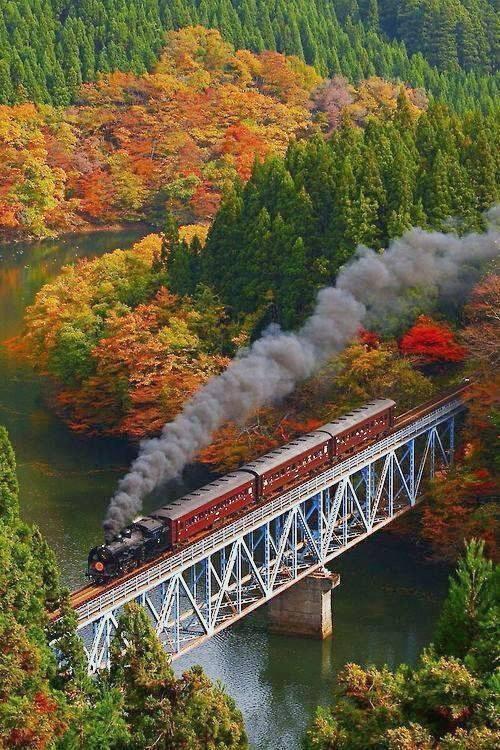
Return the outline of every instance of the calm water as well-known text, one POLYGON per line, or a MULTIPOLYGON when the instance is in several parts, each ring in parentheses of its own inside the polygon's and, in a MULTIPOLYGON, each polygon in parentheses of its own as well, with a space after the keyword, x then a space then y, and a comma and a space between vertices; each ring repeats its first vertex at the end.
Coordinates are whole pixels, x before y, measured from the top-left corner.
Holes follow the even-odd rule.
MULTIPOLYGON (((413 661, 432 635, 432 629, 446 585, 447 570, 425 562, 422 551, 411 541, 388 533, 376 535, 339 559, 334 568, 342 573, 342 583, 334 595, 335 635, 323 643, 268 634, 262 610, 177 662, 179 670, 200 662, 212 678, 220 678, 242 709, 253 745, 260 750, 296 750, 311 711, 319 703, 328 703, 338 669, 348 661, 395 665, 402 661, 413 661)), ((139 232, 108 232, 25 246, 0 247, 0 420, 8 428, 17 455, 23 515, 38 524, 55 550, 66 582, 73 586, 81 584, 86 552, 101 536, 101 520, 111 492, 135 452, 131 446, 117 440, 85 440, 72 435, 44 406, 41 382, 26 365, 11 358, 1 343, 21 332, 23 311, 41 286, 75 258, 100 254, 116 247, 128 247, 139 237, 139 232)), ((190 484, 200 479, 193 474, 186 480, 190 484)))

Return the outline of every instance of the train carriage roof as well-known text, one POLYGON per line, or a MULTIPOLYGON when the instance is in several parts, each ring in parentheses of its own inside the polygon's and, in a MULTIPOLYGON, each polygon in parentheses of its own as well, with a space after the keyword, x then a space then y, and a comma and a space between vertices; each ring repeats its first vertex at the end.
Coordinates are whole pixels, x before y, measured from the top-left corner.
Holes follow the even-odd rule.
POLYGON ((275 468, 290 461, 306 452, 320 446, 328 441, 328 436, 318 431, 315 431, 310 433, 299 436, 291 442, 272 451, 240 467, 242 471, 250 471, 259 475, 275 468))
POLYGON ((239 468, 243 471, 251 471, 261 475, 286 463, 310 449, 320 445, 327 440, 328 436, 335 437, 350 429, 356 425, 381 413, 394 406, 395 402, 389 399, 378 399, 343 416, 337 420, 318 427, 316 431, 298 437, 293 441, 270 452, 239 468))
POLYGON ((193 512, 227 493, 249 484, 253 483, 253 477, 246 473, 235 471, 217 479, 210 483, 152 512, 151 516, 157 518, 175 520, 189 513, 193 512))
POLYGON ((369 403, 362 407, 358 408, 334 421, 317 428, 319 431, 323 431, 334 437, 341 434, 347 430, 368 419, 375 417, 396 405, 394 401, 389 399, 378 399, 369 403))

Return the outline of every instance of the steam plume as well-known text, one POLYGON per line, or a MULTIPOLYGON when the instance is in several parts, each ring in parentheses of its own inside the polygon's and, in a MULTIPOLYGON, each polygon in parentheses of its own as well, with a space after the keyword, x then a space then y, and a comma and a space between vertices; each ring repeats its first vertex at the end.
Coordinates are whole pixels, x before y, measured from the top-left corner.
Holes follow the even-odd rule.
POLYGON ((237 356, 222 374, 213 378, 188 401, 180 414, 163 428, 160 437, 142 441, 139 454, 128 473, 120 480, 117 491, 110 503, 104 523, 106 538, 110 539, 141 510, 143 498, 165 481, 179 476, 184 468, 211 439, 214 432, 227 421, 242 421, 261 406, 288 395, 299 382, 307 378, 334 354, 339 352, 353 339, 363 322, 373 326, 380 325, 388 315, 401 315, 412 304, 407 293, 416 287, 432 295, 463 295, 474 281, 477 264, 498 255, 500 248, 498 225, 500 210, 498 206, 489 212, 490 227, 485 234, 470 234, 463 237, 414 229, 408 231, 382 254, 361 246, 354 257, 340 272, 335 286, 319 290, 314 312, 296 333, 288 333, 275 326, 237 356))

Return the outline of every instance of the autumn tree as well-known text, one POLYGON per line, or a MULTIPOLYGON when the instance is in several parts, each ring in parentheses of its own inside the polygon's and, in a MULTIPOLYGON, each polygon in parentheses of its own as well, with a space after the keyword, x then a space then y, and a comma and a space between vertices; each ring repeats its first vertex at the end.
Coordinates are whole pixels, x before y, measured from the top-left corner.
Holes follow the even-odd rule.
POLYGON ((500 276, 496 274, 490 274, 475 287, 469 301, 465 311, 469 322, 462 334, 465 343, 476 365, 484 371, 494 372, 499 370, 500 360, 500 276))
POLYGON ((197 284, 191 297, 181 297, 167 291, 164 284, 179 266, 183 250, 190 251, 198 242, 195 237, 190 245, 179 239, 177 227, 172 226, 161 235, 149 235, 127 251, 118 250, 91 261, 84 261, 64 271, 59 278, 41 290, 26 317, 27 327, 23 343, 38 370, 51 378, 56 387, 55 406, 73 428, 81 432, 105 431, 137 438, 158 430, 178 412, 185 400, 211 376, 220 372, 228 360, 225 355, 234 351, 233 337, 239 333, 239 327, 228 320, 225 310, 211 289, 197 284))
POLYGON ((351 88, 352 98, 350 102, 346 103, 342 111, 343 115, 354 123, 359 126, 366 124, 370 117, 376 116, 385 118, 396 115, 398 111, 404 108, 409 124, 415 121, 420 113, 427 108, 427 98, 423 92, 415 89, 406 89, 391 82, 377 77, 370 77, 363 81, 355 88, 351 88))
POLYGON ((401 339, 399 345, 401 352, 412 359, 419 366, 424 367, 430 365, 449 363, 458 363, 463 361, 466 355, 466 349, 459 344, 454 333, 447 324, 433 320, 426 316, 420 316, 416 322, 404 335, 401 339))
POLYGON ((433 385, 429 379, 414 369, 409 362, 399 355, 395 348, 390 342, 382 343, 377 347, 367 346, 362 334, 361 342, 355 342, 319 374, 319 378, 326 386, 327 399, 331 402, 336 403, 344 410, 371 400, 382 394, 386 397, 392 398, 398 403, 398 409, 403 410, 428 399, 433 391, 433 385))
POLYGON ((475 537, 484 540, 489 555, 494 558, 498 555, 498 515, 495 502, 499 492, 500 464, 498 454, 498 437, 500 406, 500 385, 496 369, 490 365, 498 360, 498 321, 495 296, 498 276, 489 274, 472 292, 466 311, 468 323, 462 336, 469 349, 470 355, 468 366, 475 379, 471 383, 467 415, 461 437, 462 444, 457 455, 458 460, 447 474, 439 474, 431 485, 429 502, 423 508, 423 534, 431 543, 435 555, 447 559, 455 559, 465 540, 475 537))
POLYGON ((498 489, 497 478, 485 468, 477 468, 466 464, 459 465, 447 475, 439 474, 431 485, 428 501, 422 510, 422 535, 431 543, 434 556, 439 559, 454 560, 463 545, 464 539, 469 539, 474 536, 485 540, 490 554, 497 555, 498 520, 494 502, 498 489))

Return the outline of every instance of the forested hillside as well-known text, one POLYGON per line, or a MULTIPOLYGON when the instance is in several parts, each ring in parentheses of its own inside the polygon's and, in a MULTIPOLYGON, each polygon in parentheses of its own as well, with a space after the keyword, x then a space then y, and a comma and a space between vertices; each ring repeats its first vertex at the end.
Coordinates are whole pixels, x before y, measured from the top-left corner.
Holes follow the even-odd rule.
MULTIPOLYGON (((318 287, 328 284, 361 242, 380 249, 413 225, 463 231, 484 227, 484 213, 497 197, 498 122, 480 114, 460 118, 437 104, 424 113, 412 107, 403 92, 391 115, 372 119, 364 129, 347 123, 335 130, 330 142, 319 136, 291 144, 285 157, 271 156, 256 165, 246 186, 238 178, 226 194, 203 248, 196 234, 190 242, 180 237, 171 214, 163 226, 162 236, 154 234, 125 253, 121 251, 70 268, 41 290, 26 317, 25 345, 36 368, 54 381, 55 406, 74 429, 84 432, 105 432, 138 438, 153 433, 177 413, 183 401, 225 363, 226 358, 272 321, 292 329, 304 320, 318 287)), ((429 396, 429 383, 410 371, 392 349, 379 348, 376 363, 365 362, 374 391, 359 387, 357 396, 370 398, 377 392, 393 392, 402 404, 406 391, 417 399, 429 396), (388 368, 398 383, 379 380, 388 368)), ((416 293, 410 319, 387 319, 387 328, 399 335, 431 301, 416 293)), ((347 363, 343 391, 356 379, 354 361, 347 363)), ((312 409, 306 398, 298 422, 312 409)), ((225 446, 236 446, 237 436, 225 441, 225 446)), ((271 433, 281 417, 273 414, 271 433)), ((343 401, 337 392, 331 403, 343 401)), ((287 438, 273 435, 278 442, 287 438)))
POLYGON ((313 130, 310 94, 321 82, 319 75, 302 61, 272 52, 255 53, 236 51, 222 39, 219 32, 198 26, 169 33, 161 56, 152 73, 139 76, 129 73, 104 74, 97 83, 82 86, 78 106, 63 110, 34 104, 0 105, 0 158, 4 167, 0 179, 0 231, 6 235, 40 237, 89 225, 145 219, 151 223, 163 225, 167 205, 182 222, 210 221, 217 208, 223 185, 238 175, 245 179, 250 175, 254 159, 270 153, 285 153, 290 138, 313 130))
POLYGON ((162 47, 164 31, 198 23, 220 29, 224 38, 238 47, 256 51, 273 50, 300 57, 317 68, 322 75, 343 74, 353 81, 375 75, 390 79, 400 79, 412 85, 425 87, 429 92, 461 109, 476 107, 491 108, 498 89, 498 78, 490 75, 498 55, 497 19, 493 7, 484 0, 459 4, 458 0, 444 0, 440 3, 392 3, 387 0, 360 2, 345 0, 337 4, 323 0, 11 0, 0 7, 0 103, 13 103, 26 100, 65 105, 76 97, 81 82, 93 80, 99 72, 128 71, 139 74, 152 68, 162 47))
POLYGON ((389 37, 403 40, 409 53, 421 52, 427 61, 441 69, 455 69, 459 66, 467 70, 491 72, 497 68, 499 49, 499 28, 498 5, 488 0, 359 0, 359 7, 356 0, 340 0, 336 5, 338 18, 343 19, 349 16, 354 19, 360 17, 368 28, 382 32, 389 37))
POLYGON ((343 263, 350 258, 358 243, 380 249, 411 226, 429 227, 447 231, 451 228, 450 217, 454 217, 454 227, 460 231, 479 229, 483 224, 483 214, 498 198, 498 122, 494 117, 474 116, 459 118, 440 105, 435 105, 419 117, 414 118, 403 96, 392 118, 385 121, 371 120, 365 128, 339 127, 328 142, 319 137, 291 144, 284 160, 274 157, 257 166, 247 186, 238 185, 226 197, 210 231, 204 252, 199 256, 185 247, 176 251, 187 256, 185 261, 178 257, 170 273, 170 288, 181 293, 191 292, 200 281, 212 286, 235 315, 265 310, 286 327, 293 327, 300 323, 318 287, 329 282, 343 263))

